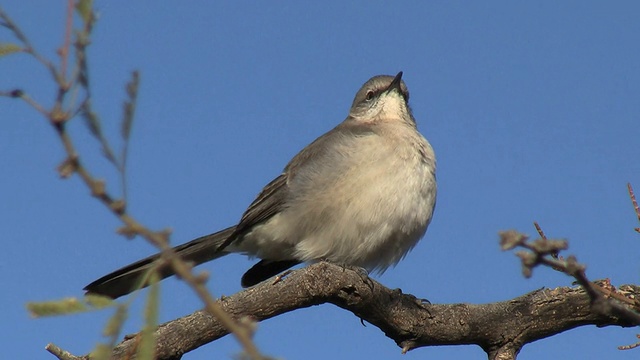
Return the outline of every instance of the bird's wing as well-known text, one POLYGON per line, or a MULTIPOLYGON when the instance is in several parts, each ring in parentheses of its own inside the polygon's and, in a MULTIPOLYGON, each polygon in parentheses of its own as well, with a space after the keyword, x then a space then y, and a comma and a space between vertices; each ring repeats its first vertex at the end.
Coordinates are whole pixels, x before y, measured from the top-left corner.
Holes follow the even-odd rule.
POLYGON ((252 202, 243 215, 233 234, 219 247, 219 251, 223 249, 238 238, 241 235, 249 231, 252 227, 265 221, 282 210, 288 193, 287 178, 287 174, 283 173, 277 177, 265 186, 253 202, 252 202))
POLYGON ((307 146, 294 157, 285 168, 283 173, 267 184, 245 212, 242 217, 233 234, 219 247, 218 252, 223 249, 255 226, 266 221, 273 216, 284 210, 291 193, 291 182, 296 182, 297 173, 304 170, 307 166, 332 168, 331 173, 339 173, 345 169, 336 169, 335 158, 341 156, 336 154, 343 147, 335 145, 354 137, 370 135, 374 132, 368 127, 351 121, 346 121, 326 133, 307 146))
POLYGON ((252 202, 243 215, 236 229, 236 233, 240 233, 245 231, 255 225, 265 221, 282 210, 288 192, 287 179, 287 174, 283 173, 277 177, 264 187, 255 200, 252 202))

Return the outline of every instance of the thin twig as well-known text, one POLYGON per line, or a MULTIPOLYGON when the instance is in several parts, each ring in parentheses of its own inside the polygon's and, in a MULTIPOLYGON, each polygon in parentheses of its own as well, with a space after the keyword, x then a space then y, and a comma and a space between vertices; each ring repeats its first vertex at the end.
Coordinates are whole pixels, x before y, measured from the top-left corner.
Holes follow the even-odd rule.
MULTIPOLYGON (((621 346, 618 347, 619 350, 629 350, 640 346, 640 341, 637 342, 633 344, 621 346)), ((638 337, 636 338, 640 339, 640 334, 639 334, 635 336, 638 337)))
MULTIPOLYGON (((160 249, 164 261, 170 262, 177 275, 190 285, 205 304, 206 309, 234 334, 249 356, 254 359, 264 359, 251 339, 251 331, 246 327, 239 324, 223 310, 206 288, 204 278, 193 274, 191 267, 184 262, 168 244, 168 231, 153 232, 126 213, 122 201, 116 200, 107 192, 105 183, 97 179, 85 168, 67 131, 65 124, 79 111, 65 105, 65 100, 70 88, 74 88, 78 85, 85 88, 88 100, 90 96, 85 51, 95 17, 91 16, 85 24, 84 31, 76 42, 76 52, 78 64, 77 83, 75 77, 67 83, 63 76, 66 72, 70 39, 69 25, 73 23, 73 12, 67 12, 65 39, 61 52, 62 65, 60 71, 54 65, 35 50, 28 39, 4 11, 0 10, 1 25, 9 29, 23 44, 27 53, 34 57, 49 70, 58 87, 55 103, 49 111, 21 91, 0 92, 2 96, 19 97, 48 119, 58 135, 67 155, 67 159, 59 166, 59 172, 64 178, 76 173, 94 196, 125 224, 122 233, 132 235, 140 235, 160 249)), ((49 345, 48 350, 60 358, 69 358, 67 353, 53 345, 49 345)), ((73 9, 73 0, 67 0, 68 9, 73 9)))
POLYGON ((61 360, 82 360, 82 357, 75 356, 72 354, 60 348, 54 344, 50 343, 45 348, 46 350, 61 360))
POLYGON ((60 49, 59 52, 61 59, 61 69, 60 73, 63 80, 66 80, 66 75, 68 62, 69 50, 71 42, 71 33, 73 25, 73 14, 74 6, 73 1, 67 1, 67 9, 63 45, 60 49))
MULTIPOLYGON (((527 277, 531 276, 532 270, 535 267, 542 264, 564 273, 575 278, 579 285, 586 291, 592 302, 594 309, 605 315, 613 315, 618 316, 626 320, 635 325, 640 325, 640 314, 619 303, 611 301, 602 294, 606 294, 606 289, 602 288, 588 279, 585 272, 585 266, 577 262, 576 256, 568 256, 566 260, 560 259, 555 259, 548 256, 553 253, 567 248, 567 241, 561 241, 545 239, 539 239, 528 242, 528 237, 515 231, 505 231, 500 234, 500 242, 503 250, 508 250, 518 247, 527 248, 530 252, 521 251, 516 254, 521 258, 524 273, 527 277)), ((635 302, 632 307, 637 308, 635 302)), ((630 304, 626 300, 625 303, 630 304)))
POLYGON ((139 234, 161 250, 162 258, 166 261, 170 262, 177 275, 191 286, 196 293, 205 304, 206 309, 234 334, 250 356, 254 359, 262 359, 262 356, 251 339, 251 333, 244 327, 240 325, 222 310, 208 291, 202 280, 191 273, 191 267, 181 260, 168 243, 167 232, 155 232, 148 229, 124 212, 120 204, 107 193, 104 183, 95 179, 82 164, 71 139, 64 126, 54 126, 68 155, 68 159, 65 163, 71 164, 73 172, 77 173, 91 191, 92 195, 98 199, 108 208, 125 224, 125 229, 121 232, 129 234, 139 234))
MULTIPOLYGON (((548 239, 538 223, 534 221, 534 225, 539 235, 544 241, 548 241, 548 239)), ((558 252, 555 252, 551 253, 551 255, 554 259, 558 259, 558 252)))
POLYGON ((37 111, 42 115, 48 118, 50 113, 41 105, 33 99, 27 94, 21 90, 12 90, 10 91, 0 91, 0 96, 6 97, 17 98, 21 99, 21 100, 26 102, 26 103, 37 111))
POLYGON ((123 117, 121 127, 121 135, 123 142, 123 146, 120 159, 120 173, 123 198, 126 203, 127 201, 127 188, 126 177, 128 153, 131 133, 137 101, 138 89, 139 88, 140 76, 138 71, 133 71, 131 81, 126 85, 126 90, 128 98, 123 105, 123 117))
POLYGON ((534 225, 538 233, 542 239, 547 240, 548 240, 546 236, 541 228, 537 222, 534 222, 534 225))
POLYGON ((57 83, 59 83, 61 78, 59 73, 54 64, 48 60, 35 50, 31 43, 25 34, 15 24, 9 16, 0 8, 0 19, 3 21, 2 26, 8 28, 24 46, 24 51, 32 56, 39 62, 49 70, 52 76, 57 83))
MULTIPOLYGON (((632 187, 630 183, 628 183, 627 186, 628 190, 634 209, 639 222, 640 222, 640 209, 636 200, 636 198, 632 187)), ((639 228, 635 228, 635 232, 636 231, 640 233, 640 226, 639 228)))

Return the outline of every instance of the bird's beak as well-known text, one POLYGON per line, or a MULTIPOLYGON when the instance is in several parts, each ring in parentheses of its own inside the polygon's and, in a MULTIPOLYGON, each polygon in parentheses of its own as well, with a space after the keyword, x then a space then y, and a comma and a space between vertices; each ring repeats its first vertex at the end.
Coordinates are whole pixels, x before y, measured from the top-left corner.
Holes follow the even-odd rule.
POLYGON ((397 89, 399 93, 402 93, 401 88, 401 82, 403 73, 401 70, 395 77, 387 89, 387 92, 389 92, 393 90, 393 89, 397 89))

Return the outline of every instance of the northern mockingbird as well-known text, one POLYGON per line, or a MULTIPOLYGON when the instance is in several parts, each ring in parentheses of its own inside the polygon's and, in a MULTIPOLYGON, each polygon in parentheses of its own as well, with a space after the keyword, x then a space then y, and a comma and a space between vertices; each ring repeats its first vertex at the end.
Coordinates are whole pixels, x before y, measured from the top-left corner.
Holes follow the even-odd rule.
MULTIPOLYGON (((266 185, 236 225, 173 248, 183 259, 197 265, 231 253, 241 253, 262 259, 242 276, 242 285, 247 288, 300 263, 324 260, 334 263, 362 267, 370 271, 382 272, 399 262, 415 245, 424 234, 431 220, 436 200, 436 160, 432 147, 417 130, 415 120, 408 104, 409 94, 400 72, 395 76, 376 76, 367 81, 357 93, 347 118, 334 128, 311 143, 292 159, 281 174, 266 185)), ((142 283, 142 276, 153 266, 157 266, 162 279, 174 274, 168 264, 153 264, 160 256, 154 255, 120 269, 97 280, 85 287, 88 293, 96 293, 116 298, 147 285, 142 283)))

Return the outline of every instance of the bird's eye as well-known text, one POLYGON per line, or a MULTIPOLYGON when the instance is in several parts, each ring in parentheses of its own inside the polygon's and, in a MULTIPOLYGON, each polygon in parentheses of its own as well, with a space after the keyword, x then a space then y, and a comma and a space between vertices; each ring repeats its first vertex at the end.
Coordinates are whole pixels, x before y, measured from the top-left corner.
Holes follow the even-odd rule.
POLYGON ((368 101, 372 100, 374 96, 374 92, 371 90, 369 90, 366 94, 365 100, 368 101))

